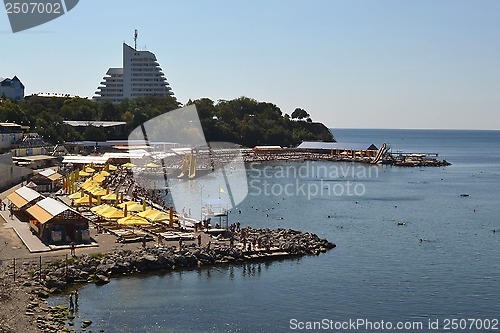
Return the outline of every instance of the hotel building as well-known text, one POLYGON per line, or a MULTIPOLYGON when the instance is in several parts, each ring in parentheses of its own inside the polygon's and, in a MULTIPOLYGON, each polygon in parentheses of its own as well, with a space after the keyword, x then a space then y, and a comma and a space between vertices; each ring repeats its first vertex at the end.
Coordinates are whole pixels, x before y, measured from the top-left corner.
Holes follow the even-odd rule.
POLYGON ((109 68, 93 98, 96 100, 110 100, 114 103, 119 103, 124 99, 132 99, 137 97, 150 96, 163 96, 174 95, 162 71, 155 55, 149 51, 138 51, 123 42, 123 68, 109 68))

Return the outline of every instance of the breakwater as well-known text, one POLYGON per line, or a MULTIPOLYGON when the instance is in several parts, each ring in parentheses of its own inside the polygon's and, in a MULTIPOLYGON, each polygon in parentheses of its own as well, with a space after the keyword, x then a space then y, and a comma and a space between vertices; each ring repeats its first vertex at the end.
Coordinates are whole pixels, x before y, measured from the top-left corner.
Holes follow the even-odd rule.
POLYGON ((254 250, 231 246, 213 244, 201 247, 193 246, 172 247, 162 248, 156 247, 137 250, 122 250, 100 255, 83 255, 72 259, 71 265, 67 266, 55 265, 43 272, 46 277, 44 283, 47 288, 62 291, 70 284, 74 282, 87 282, 104 283, 109 282, 110 277, 138 272, 150 272, 162 270, 171 270, 206 266, 218 264, 241 263, 254 260, 261 260, 306 255, 317 255, 335 247, 335 244, 314 234, 286 229, 271 230, 267 229, 255 229, 247 228, 245 238, 250 239, 259 239, 262 244, 273 244, 264 248, 256 246, 254 250))

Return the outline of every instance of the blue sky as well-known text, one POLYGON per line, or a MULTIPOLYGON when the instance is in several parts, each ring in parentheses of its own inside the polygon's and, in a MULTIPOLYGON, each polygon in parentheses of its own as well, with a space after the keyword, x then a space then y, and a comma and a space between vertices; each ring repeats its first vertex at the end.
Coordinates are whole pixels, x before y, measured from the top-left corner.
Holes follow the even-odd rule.
POLYGON ((146 48, 155 53, 179 101, 184 103, 191 98, 232 99, 242 95, 277 104, 284 112, 291 113, 297 106, 306 109, 314 119, 332 127, 363 128, 413 128, 500 129, 500 1, 422 0, 344 0, 251 0, 174 1, 170 0, 82 0, 74 9, 62 17, 25 32, 12 34, 5 9, 0 9, 0 77, 18 76, 25 85, 27 94, 42 92, 68 93, 83 96, 92 96, 108 67, 121 67, 121 42, 133 45, 134 28, 139 30, 138 48, 146 48))

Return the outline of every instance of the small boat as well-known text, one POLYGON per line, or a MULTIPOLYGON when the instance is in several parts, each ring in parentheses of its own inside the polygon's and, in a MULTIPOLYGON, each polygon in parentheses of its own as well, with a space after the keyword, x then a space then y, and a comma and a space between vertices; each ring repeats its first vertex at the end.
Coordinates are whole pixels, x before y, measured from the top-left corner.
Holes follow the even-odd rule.
POLYGON ((460 194, 461 197, 469 197, 469 194, 465 193, 460 194))

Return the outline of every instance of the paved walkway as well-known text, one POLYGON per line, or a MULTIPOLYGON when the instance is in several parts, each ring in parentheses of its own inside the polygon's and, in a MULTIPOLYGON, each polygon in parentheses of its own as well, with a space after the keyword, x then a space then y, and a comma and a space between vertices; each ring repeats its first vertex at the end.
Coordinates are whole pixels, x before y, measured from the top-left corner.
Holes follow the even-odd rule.
POLYGON ((3 227, 6 228, 12 228, 28 249, 32 253, 46 252, 51 251, 51 248, 47 246, 36 236, 32 232, 30 228, 28 223, 19 221, 16 216, 9 217, 10 213, 9 211, 0 211, 0 215, 6 223, 3 227))

